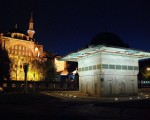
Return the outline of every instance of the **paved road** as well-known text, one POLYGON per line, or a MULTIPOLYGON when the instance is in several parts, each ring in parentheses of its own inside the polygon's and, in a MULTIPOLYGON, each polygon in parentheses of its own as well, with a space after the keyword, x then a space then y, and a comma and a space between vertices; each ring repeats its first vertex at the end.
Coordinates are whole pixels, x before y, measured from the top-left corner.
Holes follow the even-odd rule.
POLYGON ((0 118, 3 119, 28 120, 26 119, 43 120, 79 120, 83 119, 90 120, 150 120, 150 110, 149 108, 150 104, 149 100, 134 102, 113 102, 115 103, 107 102, 96 101, 91 100, 92 98, 89 100, 85 100, 86 96, 82 98, 76 97, 70 97, 69 94, 67 100, 66 97, 68 96, 65 97, 60 94, 60 96, 54 97, 54 93, 46 93, 50 95, 50 97, 46 99, 43 99, 25 102, 24 103, 18 102, 6 103, 0 104, 0 118))

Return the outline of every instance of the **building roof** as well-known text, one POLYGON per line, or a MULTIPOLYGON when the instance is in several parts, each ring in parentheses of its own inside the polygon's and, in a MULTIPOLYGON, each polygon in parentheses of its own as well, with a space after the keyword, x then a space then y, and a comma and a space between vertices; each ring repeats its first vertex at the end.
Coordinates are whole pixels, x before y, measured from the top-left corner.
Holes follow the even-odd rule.
POLYGON ((13 37, 14 38, 24 40, 28 40, 26 36, 27 36, 26 33, 25 34, 22 30, 18 29, 17 25, 17 23, 14 27, 9 30, 7 30, 9 31, 2 34, 6 37, 12 37, 12 35, 10 34, 15 34, 13 37), (22 38, 22 36, 23 36, 23 37, 22 38))
POLYGON ((89 45, 100 45, 113 46, 120 47, 124 47, 128 48, 129 47, 126 43, 122 41, 120 37, 119 38, 116 34, 109 32, 104 32, 102 33, 101 33, 97 35, 94 37, 93 38, 90 42, 89 45))
POLYGON ((24 34, 22 30, 19 29, 14 27, 14 28, 11 29, 7 32, 14 33, 20 33, 24 34))
POLYGON ((150 58, 150 52, 147 52, 139 50, 131 49, 127 48, 111 47, 102 45, 98 45, 96 46, 90 46, 87 48, 79 50, 80 51, 73 52, 61 58, 60 60, 69 61, 77 61, 85 57, 100 53, 112 54, 116 55, 125 56, 134 57, 139 59, 150 58))

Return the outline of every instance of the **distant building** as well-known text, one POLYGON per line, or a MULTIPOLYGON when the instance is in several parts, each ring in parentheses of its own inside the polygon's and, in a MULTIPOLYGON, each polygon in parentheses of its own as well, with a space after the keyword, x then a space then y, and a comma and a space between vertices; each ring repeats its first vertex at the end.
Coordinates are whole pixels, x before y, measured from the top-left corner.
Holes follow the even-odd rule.
POLYGON ((56 72, 61 72, 65 70, 67 66, 66 61, 62 61, 58 60, 62 57, 60 56, 56 56, 55 58, 54 56, 54 61, 56 69, 56 72))
MULTIPOLYGON (((27 32, 27 34, 22 32, 22 31, 18 28, 17 23, 14 28, 5 33, 1 33, 0 36, 0 44, 2 44, 2 47, 6 49, 8 51, 9 55, 10 58, 12 62, 11 69, 11 79, 14 80, 24 80, 24 76, 23 65, 25 63, 29 63, 29 64, 34 60, 40 60, 43 56, 43 45, 40 45, 35 42, 34 35, 35 33, 34 28, 34 24, 33 17, 32 14, 29 23, 29 29, 27 32)), ((35 74, 33 73, 29 73, 28 78, 28 80, 34 80, 35 78, 35 74)), ((30 70, 30 65, 29 67, 29 72, 30 70)), ((38 76, 37 74, 36 77, 38 76)))
POLYGON ((128 45, 122 42, 119 37, 111 33, 102 33, 93 39, 90 43, 88 47, 83 49, 76 52, 74 52, 62 58, 62 60, 69 61, 74 61, 78 62, 79 85, 79 91, 91 95, 96 95, 102 97, 110 96, 129 95, 137 95, 138 91, 137 75, 139 71, 139 69, 138 60, 146 58, 150 58, 150 53, 138 50, 136 50, 128 48, 128 45))

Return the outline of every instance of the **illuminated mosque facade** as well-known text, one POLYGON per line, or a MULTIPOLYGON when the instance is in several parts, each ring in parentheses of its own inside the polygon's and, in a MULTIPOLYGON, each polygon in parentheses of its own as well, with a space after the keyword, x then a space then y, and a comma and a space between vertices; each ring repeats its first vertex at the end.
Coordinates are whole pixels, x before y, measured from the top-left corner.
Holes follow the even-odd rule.
MULTIPOLYGON (((43 45, 41 45, 36 42, 35 43, 34 33, 35 35, 34 27, 34 23, 33 16, 32 13, 30 18, 29 25, 29 29, 27 30, 27 34, 22 32, 22 31, 18 28, 17 23, 14 28, 5 33, 1 33, 0 36, 0 43, 4 49, 5 48, 8 52, 8 54, 11 61, 11 71, 10 69, 11 80, 15 80, 20 81, 24 80, 24 71, 23 67, 24 63, 28 63, 29 65, 28 76, 27 80, 41 81, 42 76, 40 76, 38 72, 33 68, 32 63, 32 62, 36 60, 41 62, 46 60, 45 56, 45 52, 43 50, 43 45)), ((58 57, 55 57, 53 62, 54 62, 56 68, 56 72, 60 72, 64 70, 66 67, 66 62, 64 61, 59 61, 57 60, 61 57, 60 56, 56 56, 58 57)))
MULTIPOLYGON (((18 30, 17 23, 14 28, 5 33, 1 33, 0 36, 0 43, 1 43, 3 48, 5 48, 8 52, 11 62, 12 62, 11 67, 11 79, 14 80, 24 80, 24 75, 23 64, 25 63, 29 63, 30 65, 31 61, 35 60, 41 60, 39 59, 43 57, 43 45, 40 45, 35 42, 34 37, 35 32, 34 29, 34 24, 33 17, 32 14, 29 23, 29 29, 27 32, 27 34, 22 32, 19 28, 18 30)), ((35 79, 33 74, 29 74, 31 75, 28 75, 28 80, 31 80, 35 79)), ((30 68, 29 66, 29 70, 30 72, 30 68)))
POLYGON ((141 50, 130 49, 127 44, 123 43, 119 37, 112 33, 106 32, 100 34, 93 38, 88 47, 85 48, 64 56, 61 60, 70 61, 74 61, 78 62, 79 85, 79 91, 90 95, 95 95, 100 97, 130 95, 136 95, 138 94, 138 90, 137 75, 139 71, 139 69, 138 60, 148 58, 150 58, 150 54, 149 52, 139 51, 141 50))

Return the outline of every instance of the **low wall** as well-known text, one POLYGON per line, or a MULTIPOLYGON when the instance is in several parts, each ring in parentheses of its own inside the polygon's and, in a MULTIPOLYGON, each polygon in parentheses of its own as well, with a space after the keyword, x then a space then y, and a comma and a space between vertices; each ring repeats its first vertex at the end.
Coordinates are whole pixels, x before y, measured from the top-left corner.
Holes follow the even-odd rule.
MULTIPOLYGON (((54 91, 59 90, 57 91, 61 90, 59 91, 68 90, 78 90, 78 85, 74 82, 52 82, 36 81, 28 81, 27 83, 27 87, 29 91, 36 90, 36 91, 49 90, 56 90, 54 91)), ((8 92, 8 91, 12 92, 19 91, 23 91, 24 89, 25 82, 23 81, 0 81, 0 87, 2 87, 4 91, 8 92)))

